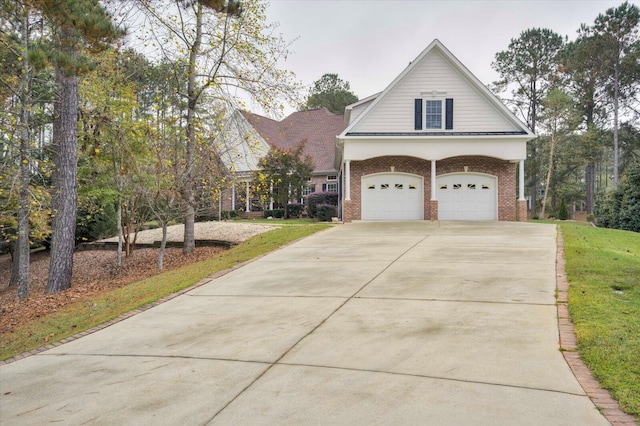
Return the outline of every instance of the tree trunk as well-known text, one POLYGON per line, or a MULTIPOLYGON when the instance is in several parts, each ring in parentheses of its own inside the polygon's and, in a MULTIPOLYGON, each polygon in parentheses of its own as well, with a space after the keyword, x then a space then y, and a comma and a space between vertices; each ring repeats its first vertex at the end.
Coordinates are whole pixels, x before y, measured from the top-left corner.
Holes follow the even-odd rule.
MULTIPOLYGON (((14 256, 16 256, 16 280, 18 285, 17 298, 22 299, 29 296, 30 264, 30 246, 29 241, 30 231, 29 222, 30 210, 29 201, 30 169, 31 117, 30 111, 31 105, 31 73, 29 55, 24 55, 22 62, 22 81, 20 91, 20 165, 19 188, 19 204, 17 222, 17 238, 14 256)), ((24 50, 27 51, 29 46, 29 30, 28 13, 23 20, 22 41, 24 50)))
POLYGON ((613 137, 614 141, 613 164, 613 189, 616 190, 619 178, 619 134, 618 130, 619 124, 619 106, 620 72, 619 65, 617 62, 615 66, 614 79, 614 118, 613 137))
POLYGON ((163 260, 165 252, 167 239, 167 220, 161 219, 162 225, 162 237, 158 258, 158 270, 162 270, 163 268, 163 260))
POLYGON ((188 69, 188 85, 187 89, 188 95, 187 126, 186 166, 184 188, 184 199, 186 203, 185 210, 185 224, 183 242, 183 253, 186 254, 193 252, 195 248, 195 202, 193 170, 194 166, 195 149, 197 142, 197 138, 195 126, 196 108, 199 95, 196 89, 197 60, 199 53, 202 36, 202 3, 198 1, 196 16, 196 33, 194 41, 190 51, 188 69))
POLYGON ((19 299, 29 297, 30 263, 29 224, 29 214, 30 216, 28 187, 30 182, 28 155, 24 152, 28 150, 28 142, 23 140, 21 143, 21 164, 19 200, 18 221, 18 236, 16 244, 16 250, 14 254, 18 258, 17 271, 17 280, 18 288, 17 295, 19 299))
POLYGON ((540 215, 540 219, 544 219, 547 198, 548 196, 551 179, 552 174, 553 170, 553 161, 554 153, 556 142, 556 136, 552 132, 551 139, 551 144, 549 156, 549 164, 545 184, 544 194, 542 202, 541 212, 540 215))
POLYGON ((117 211, 116 215, 118 234, 118 241, 117 250, 116 267, 118 271, 122 266, 123 244, 122 219, 122 203, 121 196, 119 196, 118 199, 117 211))
POLYGON ((586 166, 585 171, 586 197, 586 214, 593 214, 595 201, 595 163, 592 161, 586 166))
MULTIPOLYGON (((56 80, 57 98, 54 104, 53 162, 54 166, 53 210, 52 239, 49 274, 46 290, 47 294, 60 292, 71 287, 72 280, 73 256, 75 245, 75 235, 77 204, 77 123, 78 101, 78 80, 75 72, 67 76, 61 66, 56 65, 56 80)), ((68 40, 74 37, 73 32, 68 29, 62 31, 61 40, 68 40)), ((73 58, 77 58, 77 51, 67 46, 65 53, 73 58)))
POLYGON ((533 164, 533 169, 531 175, 531 191, 530 195, 531 201, 531 218, 536 218, 537 214, 537 210, 538 188, 538 171, 537 156, 536 139, 529 142, 531 146, 531 155, 530 159, 533 164))

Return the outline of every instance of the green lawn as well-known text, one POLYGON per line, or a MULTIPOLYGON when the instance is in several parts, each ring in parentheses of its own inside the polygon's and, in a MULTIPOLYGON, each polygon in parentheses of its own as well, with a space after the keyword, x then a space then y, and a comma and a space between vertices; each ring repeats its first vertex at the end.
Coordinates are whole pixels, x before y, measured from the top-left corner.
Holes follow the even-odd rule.
POLYGON ((563 234, 567 274, 570 285, 569 294, 569 311, 575 324, 581 358, 589 367, 604 388, 610 390, 614 398, 618 400, 623 410, 640 420, 640 233, 591 227, 587 224, 564 222, 560 226, 563 234))
POLYGON ((84 301, 73 304, 49 316, 19 326, 8 336, 3 336, 0 340, 0 361, 16 355, 63 339, 109 321, 137 308, 156 301, 166 296, 191 286, 210 275, 266 253, 286 244, 332 226, 328 224, 299 220, 286 221, 269 221, 269 224, 279 225, 277 229, 258 235, 235 247, 209 259, 157 275, 110 292, 90 301, 84 301))

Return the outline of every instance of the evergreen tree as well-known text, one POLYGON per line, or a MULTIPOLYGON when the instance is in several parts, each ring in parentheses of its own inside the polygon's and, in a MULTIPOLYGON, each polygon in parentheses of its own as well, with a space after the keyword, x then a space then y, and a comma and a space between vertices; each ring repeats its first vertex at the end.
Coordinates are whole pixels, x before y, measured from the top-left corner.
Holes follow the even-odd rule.
MULTIPOLYGON (((492 65, 493 69, 499 73, 501 79, 493 84, 499 92, 511 89, 512 98, 507 101, 525 121, 530 129, 535 133, 540 113, 540 103, 549 91, 558 75, 558 56, 563 46, 563 40, 561 36, 549 29, 534 28, 522 32, 518 39, 512 39, 507 50, 498 52, 492 65)), ((532 216, 536 216, 537 202, 537 196, 540 180, 540 160, 538 156, 537 139, 529 142, 529 158, 528 162, 532 216)))
POLYGON ((55 293, 71 288, 77 205, 77 158, 78 75, 89 67, 89 59, 82 54, 83 48, 88 47, 94 50, 104 49, 118 36, 118 32, 114 27, 109 16, 97 0, 42 0, 39 4, 45 17, 51 27, 54 48, 51 52, 51 59, 55 66, 55 75, 56 97, 54 104, 54 119, 52 149, 53 173, 53 200, 52 238, 49 275, 46 289, 46 293, 55 293))
POLYGON ((308 110, 324 107, 334 114, 343 114, 345 107, 358 101, 357 96, 350 91, 350 84, 339 78, 337 74, 328 73, 323 75, 321 78, 313 83, 310 93, 303 108, 308 110))

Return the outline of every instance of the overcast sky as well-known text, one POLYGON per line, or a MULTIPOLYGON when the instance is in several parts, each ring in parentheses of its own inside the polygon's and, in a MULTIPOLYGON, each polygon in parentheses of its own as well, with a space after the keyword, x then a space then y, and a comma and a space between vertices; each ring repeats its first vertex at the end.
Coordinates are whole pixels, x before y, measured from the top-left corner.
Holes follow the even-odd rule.
POLYGON ((511 39, 519 36, 522 31, 533 27, 548 28, 573 40, 581 23, 592 24, 597 15, 620 5, 622 1, 587 0, 579 1, 559 0, 515 1, 461 0, 457 1, 416 0, 410 1, 390 0, 272 0, 266 12, 269 20, 280 24, 278 30, 287 41, 295 40, 291 46, 292 54, 283 66, 294 72, 304 85, 309 85, 326 73, 337 73, 340 78, 349 82, 352 90, 360 99, 383 90, 436 37, 483 83, 489 84, 498 78, 490 66, 497 52, 507 48, 511 39))

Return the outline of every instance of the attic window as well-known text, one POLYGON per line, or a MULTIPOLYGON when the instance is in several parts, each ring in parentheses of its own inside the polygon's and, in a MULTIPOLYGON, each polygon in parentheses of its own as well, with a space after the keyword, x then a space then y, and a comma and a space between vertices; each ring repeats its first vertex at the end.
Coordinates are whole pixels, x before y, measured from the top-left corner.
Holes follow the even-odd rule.
POLYGON ((454 107, 453 98, 439 99, 428 99, 424 101, 420 98, 414 100, 414 130, 423 130, 423 117, 424 119, 424 129, 431 130, 453 130, 453 119, 454 107))
POLYGON ((426 100, 426 118, 425 123, 426 129, 442 129, 442 100, 426 100))
POLYGON ((327 181, 335 181, 337 180, 337 176, 335 175, 328 175, 327 177, 327 181))

